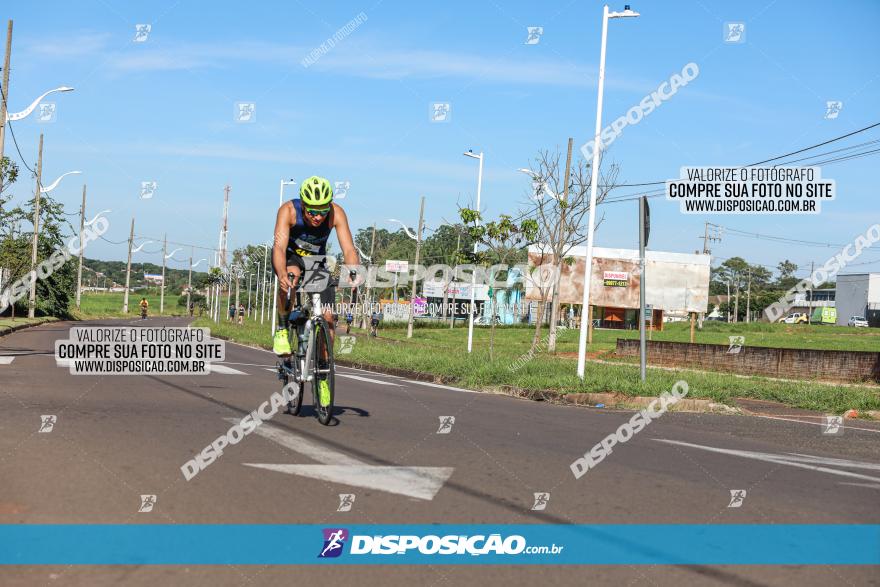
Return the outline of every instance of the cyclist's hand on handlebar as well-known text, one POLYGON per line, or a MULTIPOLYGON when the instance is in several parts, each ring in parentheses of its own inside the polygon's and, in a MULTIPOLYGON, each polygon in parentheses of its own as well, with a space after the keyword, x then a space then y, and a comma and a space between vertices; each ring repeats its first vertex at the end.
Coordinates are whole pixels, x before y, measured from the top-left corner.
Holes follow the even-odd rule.
POLYGON ((279 286, 281 292, 287 292, 291 287, 291 281, 293 277, 292 272, 287 274, 282 274, 279 278, 279 286))

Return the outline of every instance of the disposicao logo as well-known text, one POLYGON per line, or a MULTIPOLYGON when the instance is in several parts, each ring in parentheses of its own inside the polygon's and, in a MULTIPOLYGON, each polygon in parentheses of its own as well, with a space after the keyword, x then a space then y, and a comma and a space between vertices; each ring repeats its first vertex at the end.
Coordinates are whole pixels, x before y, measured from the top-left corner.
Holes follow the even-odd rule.
POLYGON ((322 549, 317 558, 332 558, 339 557, 342 553, 345 542, 348 538, 349 534, 348 530, 343 528, 326 528, 322 530, 324 539, 322 549))

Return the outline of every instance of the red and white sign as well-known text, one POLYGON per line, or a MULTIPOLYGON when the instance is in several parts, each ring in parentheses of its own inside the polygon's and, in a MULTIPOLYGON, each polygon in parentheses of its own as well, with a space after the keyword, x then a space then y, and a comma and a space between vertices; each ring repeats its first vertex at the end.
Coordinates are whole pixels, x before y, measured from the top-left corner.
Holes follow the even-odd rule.
POLYGON ((611 271, 603 271, 603 280, 612 280, 629 281, 629 272, 611 271))

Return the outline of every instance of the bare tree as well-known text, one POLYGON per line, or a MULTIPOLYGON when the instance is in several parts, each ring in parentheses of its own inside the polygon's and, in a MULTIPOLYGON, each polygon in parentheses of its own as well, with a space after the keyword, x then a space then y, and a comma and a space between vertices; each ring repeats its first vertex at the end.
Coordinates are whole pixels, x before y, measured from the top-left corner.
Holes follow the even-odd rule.
MULTIPOLYGON (((572 164, 571 157, 572 139, 569 139, 568 152, 564 174, 562 170, 560 151, 541 151, 534 161, 533 174, 533 193, 531 197, 529 216, 536 219, 549 259, 555 271, 555 283, 551 286, 552 298, 548 350, 555 352, 560 303, 559 294, 563 262, 572 248, 586 242, 590 207, 591 164, 579 158, 572 164)), ((619 165, 612 163, 605 167, 600 160, 599 184, 596 201, 597 205, 602 203, 615 185, 619 172, 619 165)), ((533 348, 537 343, 540 327, 539 321, 533 341, 533 348)), ((582 312, 582 320, 588 319, 588 309, 584 308, 582 312)), ((604 214, 596 222, 597 229, 604 219, 604 214)), ((586 266, 587 276, 592 269, 586 266)))

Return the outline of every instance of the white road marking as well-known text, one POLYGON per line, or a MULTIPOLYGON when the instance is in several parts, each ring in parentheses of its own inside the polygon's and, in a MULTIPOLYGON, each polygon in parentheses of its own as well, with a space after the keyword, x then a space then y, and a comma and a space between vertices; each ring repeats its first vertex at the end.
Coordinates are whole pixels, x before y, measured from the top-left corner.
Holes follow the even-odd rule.
MULTIPOLYGON (((327 447, 315 441, 268 423, 264 423, 255 429, 255 433, 290 450, 323 464, 298 464, 242 463, 246 466, 316 479, 338 484, 366 488, 431 501, 454 471, 454 467, 377 466, 367 464, 355 458, 327 447)), ((233 423, 240 421, 233 418, 223 418, 233 423)))
POLYGON ((335 376, 353 379, 361 381, 383 385, 401 387, 401 385, 387 381, 348 374, 337 372, 335 376))
POLYGON ((212 363, 210 365, 209 373, 212 374, 240 375, 247 375, 247 373, 220 364, 212 363))
POLYGON ((15 357, 13 356, 0 356, 0 365, 6 365, 10 364, 14 361, 15 357))
POLYGON ((795 467, 841 476, 854 478, 874 482, 880 482, 880 478, 860 474, 842 470, 808 464, 814 462, 824 463, 826 461, 832 461, 839 466, 855 468, 875 468, 873 464, 856 461, 851 461, 840 459, 825 459, 821 457, 801 456, 789 454, 778 454, 719 448, 666 439, 653 439, 655 441, 713 452, 795 467))
MULTIPOLYGON (((798 423, 819 426, 825 426, 825 422, 812 422, 803 420, 758 414, 748 414, 753 417, 754 417, 798 423)), ((880 433, 880 429, 865 428, 853 426, 845 421, 844 428, 847 430, 855 430, 880 433)))
POLYGON ((344 485, 367 488, 431 501, 453 471, 453 467, 412 467, 360 465, 356 466, 274 464, 243 463, 247 466, 307 477, 344 485))

